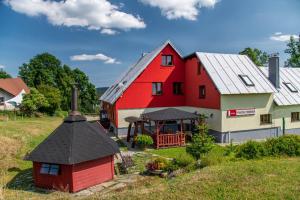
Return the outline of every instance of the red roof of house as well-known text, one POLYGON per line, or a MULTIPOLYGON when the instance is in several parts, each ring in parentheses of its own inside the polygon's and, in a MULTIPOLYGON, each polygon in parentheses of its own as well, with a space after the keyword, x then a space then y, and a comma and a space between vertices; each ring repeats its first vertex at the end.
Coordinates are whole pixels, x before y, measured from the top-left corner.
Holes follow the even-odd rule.
POLYGON ((23 88, 26 93, 29 93, 30 90, 21 78, 17 77, 18 78, 12 78, 0 79, 0 89, 1 89, 15 96, 19 94, 22 90, 23 88))

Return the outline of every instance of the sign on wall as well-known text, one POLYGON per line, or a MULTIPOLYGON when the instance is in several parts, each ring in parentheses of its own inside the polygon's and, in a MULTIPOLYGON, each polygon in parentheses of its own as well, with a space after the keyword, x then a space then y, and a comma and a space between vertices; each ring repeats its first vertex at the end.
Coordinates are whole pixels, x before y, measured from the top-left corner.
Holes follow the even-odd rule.
POLYGON ((249 109, 236 109, 228 110, 227 112, 227 116, 229 117, 242 116, 255 115, 255 109, 253 108, 249 109))

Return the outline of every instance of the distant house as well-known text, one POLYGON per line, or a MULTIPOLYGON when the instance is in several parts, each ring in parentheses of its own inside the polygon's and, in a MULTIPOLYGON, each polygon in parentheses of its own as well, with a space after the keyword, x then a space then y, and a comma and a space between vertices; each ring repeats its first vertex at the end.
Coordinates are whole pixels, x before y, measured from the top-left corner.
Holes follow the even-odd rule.
POLYGON ((10 110, 14 109, 20 105, 23 99, 23 95, 29 93, 30 90, 29 89, 22 79, 18 77, 19 78, 14 78, 0 79, 0 110, 10 110))

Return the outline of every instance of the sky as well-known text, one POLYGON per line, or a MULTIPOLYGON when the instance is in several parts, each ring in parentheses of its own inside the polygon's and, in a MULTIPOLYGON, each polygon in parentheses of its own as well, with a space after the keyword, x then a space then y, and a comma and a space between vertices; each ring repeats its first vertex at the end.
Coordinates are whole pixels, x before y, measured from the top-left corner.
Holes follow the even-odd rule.
POLYGON ((171 0, 68 0, 64 1, 58 0, 0 0, 0 67, 12 75, 17 77, 19 67, 24 63, 28 63, 31 58, 40 53, 49 52, 66 64, 74 68, 78 68, 85 72, 96 87, 110 86, 126 69, 136 62, 143 52, 149 52, 168 40, 172 41, 182 55, 187 55, 197 51, 223 53, 237 53, 247 47, 257 48, 270 53, 279 52, 282 64, 288 57, 284 52, 288 40, 291 35, 297 36, 300 32, 300 0, 171 0))

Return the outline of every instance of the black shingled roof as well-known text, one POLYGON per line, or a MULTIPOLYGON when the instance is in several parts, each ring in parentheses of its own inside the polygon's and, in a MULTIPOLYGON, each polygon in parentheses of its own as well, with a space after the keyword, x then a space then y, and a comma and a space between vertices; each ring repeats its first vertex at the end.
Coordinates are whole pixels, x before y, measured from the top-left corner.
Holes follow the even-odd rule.
POLYGON ((152 112, 142 114, 141 117, 142 119, 156 121, 175 120, 181 120, 192 119, 196 119, 200 118, 196 114, 188 112, 173 108, 168 108, 166 109, 160 110, 152 112))
POLYGON ((80 115, 71 115, 65 119, 63 123, 27 156, 26 155, 25 160, 29 160, 37 162, 51 163, 60 164, 65 164, 69 165, 97 159, 112 155, 119 152, 119 149, 117 143, 109 137, 106 134, 102 127, 97 123, 91 123, 86 121, 86 118, 80 115))

